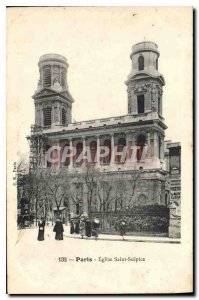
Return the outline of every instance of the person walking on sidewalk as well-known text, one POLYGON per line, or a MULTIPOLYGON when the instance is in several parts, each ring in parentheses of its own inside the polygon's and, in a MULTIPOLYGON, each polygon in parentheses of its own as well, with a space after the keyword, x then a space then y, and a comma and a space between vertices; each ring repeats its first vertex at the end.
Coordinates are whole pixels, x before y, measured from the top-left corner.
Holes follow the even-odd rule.
POLYGON ((85 234, 85 223, 83 217, 82 219, 81 217, 79 226, 80 234, 82 238, 82 240, 85 234))
POLYGON ((99 234, 100 221, 96 218, 95 217, 92 223, 92 236, 95 236, 95 240, 97 241, 99 234))
POLYGON ((56 223, 54 227, 53 232, 57 233, 55 235, 55 240, 63 240, 63 234, 64 230, 61 220, 58 218, 56 221, 56 223))
POLYGON ((80 222, 78 218, 75 222, 74 231, 74 233, 79 234, 79 226, 80 222))
POLYGON ((91 237, 92 231, 92 225, 90 220, 88 216, 85 221, 85 233, 87 237, 91 237))
POLYGON ((45 222, 43 218, 41 218, 38 223, 39 230, 38 233, 38 239, 37 237, 38 241, 43 241, 44 240, 44 236, 45 222))
POLYGON ((70 234, 74 234, 74 223, 72 219, 70 222, 70 234))
POLYGON ((120 234, 122 237, 124 241, 124 236, 126 232, 126 223, 123 219, 120 223, 120 234))

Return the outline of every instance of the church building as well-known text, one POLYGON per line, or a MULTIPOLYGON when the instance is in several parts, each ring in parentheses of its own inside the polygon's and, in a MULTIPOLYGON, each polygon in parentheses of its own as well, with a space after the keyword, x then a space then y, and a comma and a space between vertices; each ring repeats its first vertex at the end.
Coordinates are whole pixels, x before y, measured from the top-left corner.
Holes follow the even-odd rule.
POLYGON ((159 72, 158 63, 160 54, 157 46, 154 42, 146 41, 134 45, 130 56, 132 69, 125 82, 127 87, 128 109, 127 114, 108 118, 103 118, 78 122, 72 122, 72 108, 74 100, 68 89, 67 78, 68 64, 66 58, 58 54, 46 54, 40 57, 38 65, 40 75, 37 90, 33 96, 35 107, 35 123, 32 127, 31 136, 29 137, 31 146, 30 165, 33 169, 38 163, 44 168, 49 168, 53 165, 47 158, 47 152, 52 148, 51 154, 54 158, 58 157, 57 166, 67 169, 67 175, 71 182, 70 214, 80 214, 85 213, 115 211, 135 206, 152 205, 168 206, 168 194, 165 188, 168 175, 165 153, 164 140, 166 127, 162 109, 163 95, 163 89, 165 82, 163 75, 159 72), (86 175, 94 178, 93 189, 90 203, 89 199, 89 188, 85 179, 86 175), (68 150, 70 155, 64 152, 65 145, 68 150), (88 156, 83 155, 89 152, 88 156), (59 149, 61 154, 57 154, 59 149), (74 153, 71 149, 75 149, 74 153))

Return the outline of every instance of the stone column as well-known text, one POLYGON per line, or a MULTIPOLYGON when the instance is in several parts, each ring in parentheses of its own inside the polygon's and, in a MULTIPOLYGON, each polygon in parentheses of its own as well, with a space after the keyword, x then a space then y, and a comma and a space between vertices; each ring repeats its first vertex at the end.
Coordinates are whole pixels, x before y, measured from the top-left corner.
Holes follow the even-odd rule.
POLYGON ((164 160, 164 138, 162 135, 161 140, 161 144, 160 157, 161 160, 164 160))
MULTIPOLYGON (((83 145, 83 158, 86 152, 86 141, 85 137, 82 137, 83 145)), ((84 165, 86 161, 84 160, 86 159, 83 159, 83 163, 84 165)))
POLYGON ((138 114, 137 100, 137 95, 134 94, 134 92, 132 92, 133 102, 133 108, 134 106, 133 111, 134 114, 138 114))
POLYGON ((154 160, 158 160, 159 145, 158 144, 158 134, 156 130, 154 132, 154 146, 153 144, 154 149, 153 154, 154 152, 154 160))
POLYGON ((129 162, 129 158, 130 160, 132 150, 130 148, 132 144, 132 139, 131 134, 132 133, 128 132, 126 134, 126 148, 127 146, 126 150, 127 148, 126 157, 126 161, 129 162))
POLYGON ((58 160, 57 166, 60 168, 61 164, 61 154, 59 148, 60 145, 58 140, 57 142, 56 140, 55 145, 57 148, 56 148, 58 160))
POLYGON ((43 73, 43 66, 41 69, 41 85, 43 89, 44 86, 43 73))
POLYGON ((53 65, 51 65, 51 87, 53 87, 53 65))
POLYGON ((149 131, 147 134, 147 147, 148 145, 147 152, 147 159, 150 160, 151 160, 151 134, 149 131))
POLYGON ((97 165, 100 165, 100 137, 98 134, 97 139, 97 147, 96 158, 97 162, 96 160, 97 165))
POLYGON ((73 158, 72 153, 73 145, 72 138, 70 138, 69 141, 70 145, 69 143, 70 151, 70 161, 69 168, 72 169, 73 167, 73 158))
POLYGON ((115 148, 114 139, 114 134, 111 134, 111 163, 115 163, 115 149, 114 146, 115 148))
POLYGON ((59 66, 59 82, 61 86, 61 66, 59 66))
POLYGON ((131 163, 135 163, 137 160, 137 149, 136 144, 135 133, 132 133, 131 140, 132 140, 131 147, 132 147, 131 150, 131 155, 130 160, 131 158, 131 163))

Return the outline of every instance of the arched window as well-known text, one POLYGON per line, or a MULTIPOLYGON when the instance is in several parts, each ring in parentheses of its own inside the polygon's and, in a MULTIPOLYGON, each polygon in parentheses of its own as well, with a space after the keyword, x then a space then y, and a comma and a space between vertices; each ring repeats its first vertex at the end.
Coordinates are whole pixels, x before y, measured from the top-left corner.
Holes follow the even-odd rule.
POLYGON ((43 77, 44 87, 50 87, 51 85, 51 68, 49 66, 45 66, 47 67, 44 67, 44 72, 43 77))
POLYGON ((156 60, 156 70, 158 70, 158 57, 156 60))
POLYGON ((96 141, 92 141, 90 144, 91 157, 92 163, 95 163, 96 161, 97 145, 96 141))
POLYGON ((138 69, 139 71, 144 70, 144 57, 143 56, 139 56, 138 61, 138 69))
POLYGON ((51 108, 49 107, 45 108, 44 107, 43 114, 43 125, 46 126, 51 126, 52 121, 51 120, 51 108))
POLYGON ((66 74, 64 69, 62 69, 61 72, 61 84, 64 88, 65 86, 65 80, 66 82, 65 77, 66 74))
POLYGON ((60 145, 62 147, 61 154, 61 159, 63 156, 64 158, 66 154, 67 158, 66 156, 65 161, 62 161, 63 166, 69 166, 70 164, 70 157, 68 157, 69 152, 70 153, 69 151, 71 150, 68 150, 70 145, 69 142, 65 142, 67 143, 62 143, 64 144, 60 145))
POLYGON ((144 95, 138 95, 137 98, 137 106, 138 114, 141 114, 145 112, 145 102, 144 95))
MULTIPOLYGON (((121 152, 122 153, 124 148, 126 145, 126 139, 124 138, 120 138, 118 141, 117 152, 121 152)), ((116 158, 116 162, 120 163, 121 162, 122 154, 121 155, 117 155, 116 158)))
POLYGON ((137 139, 137 145, 138 149, 137 150, 137 159, 139 162, 142 158, 142 155, 143 151, 146 141, 146 136, 142 134, 140 134, 137 139))
POLYGON ((74 158, 74 162, 77 164, 81 164, 83 161, 84 160, 79 161, 78 157, 80 156, 83 150, 83 144, 84 143, 80 142, 76 145, 76 150, 77 150, 76 154, 74 158), (78 159, 78 162, 75 161, 78 159))
POLYGON ((62 109, 62 123, 63 125, 66 124, 66 111, 63 107, 62 109))
POLYGON ((103 163, 105 164, 109 164, 111 159, 111 141, 107 139, 107 140, 104 141, 104 146, 108 147, 109 151, 109 154, 105 157, 103 159, 103 163))

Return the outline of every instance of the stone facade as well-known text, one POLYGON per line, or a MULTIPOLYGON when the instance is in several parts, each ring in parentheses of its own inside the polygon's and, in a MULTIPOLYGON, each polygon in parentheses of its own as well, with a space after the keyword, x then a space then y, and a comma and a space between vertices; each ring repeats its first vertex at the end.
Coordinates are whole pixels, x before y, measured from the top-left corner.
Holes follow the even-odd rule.
MULTIPOLYGON (((49 166, 46 159, 46 149, 53 145, 74 147, 84 152, 89 146, 92 154, 99 155, 99 147, 105 145, 111 148, 110 156, 91 163, 92 171, 95 175, 96 191, 92 196, 92 204, 88 200, 88 188, 82 178, 90 165, 83 159, 77 164, 72 157, 66 161, 59 160, 58 166, 67 168, 68 175, 71 179, 74 199, 71 199, 70 211, 74 214, 92 211, 121 209, 130 205, 146 205, 151 204, 166 205, 165 192, 165 185, 167 174, 165 157, 164 140, 166 126, 164 122, 162 107, 162 95, 165 82, 163 77, 158 70, 158 62, 159 54, 157 45, 152 42, 143 42, 133 46, 131 55, 132 65, 132 70, 126 82, 128 97, 128 115, 71 123, 71 115, 73 99, 68 90, 66 76, 68 65, 64 57, 56 54, 43 55, 39 62, 40 77, 38 88, 33 97, 35 104, 35 124, 38 129, 36 135, 45 136, 46 143, 45 148, 41 149, 43 156, 42 165, 45 169, 49 166), (123 147, 137 147, 134 161, 128 159, 131 155, 128 149, 124 163, 113 155, 123 147), (106 199, 109 186, 109 198, 114 200, 110 204, 107 200, 105 205, 102 199, 106 199), (147 152, 144 160, 141 159, 141 155, 147 145, 147 152), (62 109, 66 112, 64 124, 62 109), (49 123, 47 127, 44 123, 44 117, 49 123), (117 199, 117 192, 122 194, 122 205, 121 202, 121 194, 117 199), (125 184, 125 192, 122 192, 125 184)), ((30 138, 34 139, 34 132, 30 138)))
POLYGON ((167 148, 169 151, 169 177, 168 179, 170 187, 170 195, 169 193, 170 199, 169 205, 170 209, 170 217, 169 236, 172 237, 180 237, 181 235, 181 147, 180 143, 169 143, 167 144, 167 148))
POLYGON ((38 82, 38 86, 33 98, 35 101, 35 125, 44 127, 49 125, 45 125, 44 117, 44 113, 47 108, 50 110, 51 118, 51 127, 62 124, 63 125, 71 123, 71 111, 72 107, 73 99, 69 92, 68 88, 66 75, 67 75, 68 64, 66 60, 63 56, 55 54, 47 54, 40 57, 39 64, 40 78, 38 82))

